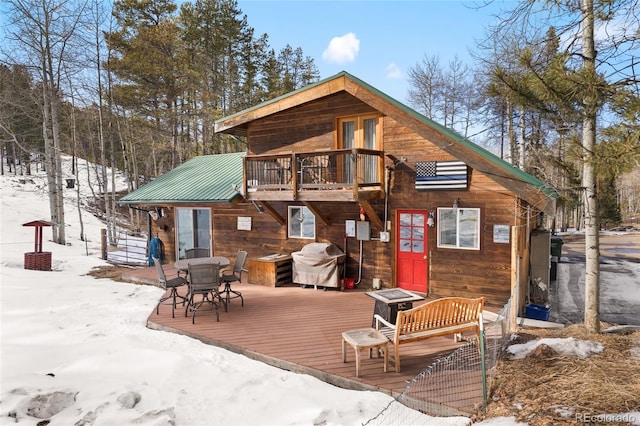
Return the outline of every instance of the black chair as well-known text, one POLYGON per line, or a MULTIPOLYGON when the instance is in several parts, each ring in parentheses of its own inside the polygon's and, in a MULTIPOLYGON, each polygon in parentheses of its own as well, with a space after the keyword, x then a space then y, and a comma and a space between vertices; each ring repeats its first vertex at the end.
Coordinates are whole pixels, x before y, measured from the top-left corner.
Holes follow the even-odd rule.
POLYGON ((222 271, 221 279, 225 286, 222 291, 222 295, 226 301, 227 306, 232 298, 241 298, 241 305, 244 306, 244 301, 241 292, 233 290, 231 287, 232 282, 242 282, 242 272, 246 271, 244 267, 247 257, 247 251, 239 250, 233 268, 228 272, 222 271))
POLYGON ((209 257, 210 256, 210 252, 209 248, 205 248, 196 247, 196 248, 185 249, 185 257, 188 259, 205 257, 209 257))
POLYGON ((219 300, 224 304, 224 300, 220 297, 219 288, 221 283, 220 278, 220 268, 218 264, 210 263, 211 264, 189 265, 189 282, 188 280, 189 291, 187 305, 185 312, 185 318, 191 310, 192 314, 192 324, 195 324, 195 318, 196 312, 204 310, 215 310, 217 320, 219 323, 219 314, 217 300, 219 300), (196 301, 194 296, 200 296, 200 300, 196 301))
POLYGON ((152 258, 158 273, 158 279, 160 286, 166 290, 170 290, 169 294, 161 298, 156 308, 156 313, 159 314, 159 308, 161 304, 170 304, 165 302, 171 299, 172 313, 172 317, 175 318, 175 310, 178 299, 182 299, 182 304, 186 303, 186 298, 178 294, 177 288, 184 285, 188 282, 182 277, 178 276, 174 278, 168 279, 167 278, 159 259, 152 255, 152 258))

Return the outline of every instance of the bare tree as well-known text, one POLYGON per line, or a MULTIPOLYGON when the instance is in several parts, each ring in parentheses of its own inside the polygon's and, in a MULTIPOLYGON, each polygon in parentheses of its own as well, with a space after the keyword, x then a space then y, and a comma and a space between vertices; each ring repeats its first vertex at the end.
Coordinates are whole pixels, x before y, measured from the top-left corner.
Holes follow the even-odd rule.
POLYGON ((74 36, 82 13, 83 5, 67 0, 51 1, 23 0, 7 0, 11 24, 7 28, 7 40, 6 49, 13 48, 10 52, 5 53, 5 58, 10 58, 17 63, 26 64, 36 76, 41 87, 42 105, 42 131, 45 144, 45 157, 51 216, 53 227, 53 242, 66 245, 65 232, 64 207, 61 161, 60 113, 60 101, 62 93, 60 84, 63 76, 64 64, 68 66, 73 63, 72 56, 74 36))
POLYGON ((411 85, 409 90, 408 97, 410 104, 430 119, 442 122, 442 124, 459 132, 466 137, 471 126, 473 111, 478 108, 478 92, 474 89, 475 85, 472 80, 472 75, 468 67, 456 56, 449 62, 447 69, 442 69, 438 57, 425 55, 422 62, 411 67, 408 72, 411 85))

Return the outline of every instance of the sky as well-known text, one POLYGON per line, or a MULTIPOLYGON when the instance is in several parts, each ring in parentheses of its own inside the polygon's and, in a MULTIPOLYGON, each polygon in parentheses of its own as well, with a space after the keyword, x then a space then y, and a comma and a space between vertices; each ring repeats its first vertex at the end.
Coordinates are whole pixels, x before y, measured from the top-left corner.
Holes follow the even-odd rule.
POLYGON ((453 0, 377 1, 352 0, 342 1, 306 1, 238 0, 238 6, 247 17, 249 26, 254 28, 256 37, 267 32, 271 46, 277 52, 288 44, 294 48, 301 47, 305 55, 313 58, 322 78, 326 78, 344 70, 361 79, 399 101, 407 104, 408 70, 421 62, 425 56, 438 56, 444 68, 455 56, 470 64, 469 50, 474 48, 477 40, 484 38, 488 25, 497 22, 494 13, 514 2, 508 1, 498 1, 489 6, 478 9, 473 7, 481 2, 453 0))
MULTIPOLYGON (((52 253, 52 271, 24 270, 24 253, 34 250, 34 230, 21 224, 49 217, 45 175, 41 172, 33 176, 0 175, 0 402, 0 424, 36 425, 43 419, 51 419, 51 425, 139 425, 238 426, 301 425, 352 426, 365 424, 393 400, 381 392, 345 390, 323 382, 311 376, 285 371, 185 336, 146 328, 146 321, 164 291, 157 287, 97 279, 86 274, 94 267, 107 265, 100 258, 100 229, 105 226, 94 216, 81 208, 87 241, 80 241, 79 213, 74 190, 65 190, 66 247, 51 243, 51 231, 45 227, 43 249, 52 253)), ((396 403, 376 424, 429 425, 465 425, 470 422, 465 417, 433 418, 396 403)), ((602 350, 597 343, 572 339, 546 339, 545 343, 566 356, 589 356, 602 350)), ((486 426, 527 426, 511 417, 499 417, 475 424, 486 426)), ((510 352, 515 357, 522 357, 535 348, 535 343, 511 346, 510 352)), ((627 413, 635 426, 640 426, 640 412, 627 413)), ((85 206, 88 196, 82 184, 81 205, 85 206)), ((81 160, 80 175, 86 177, 86 165, 81 160)), ((69 157, 63 157, 63 168, 69 171, 69 157)), ((120 190, 124 187, 123 179, 118 179, 120 190)))

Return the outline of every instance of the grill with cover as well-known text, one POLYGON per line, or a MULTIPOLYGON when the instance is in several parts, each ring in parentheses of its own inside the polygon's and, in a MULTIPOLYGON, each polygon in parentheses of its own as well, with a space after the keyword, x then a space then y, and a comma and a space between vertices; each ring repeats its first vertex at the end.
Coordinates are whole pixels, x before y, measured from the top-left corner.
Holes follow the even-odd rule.
POLYGON ((341 275, 345 260, 346 255, 337 247, 332 243, 311 243, 306 245, 300 250, 291 254, 293 259, 292 266, 293 282, 303 286, 311 285, 315 288, 319 287, 330 288, 341 288, 341 275))

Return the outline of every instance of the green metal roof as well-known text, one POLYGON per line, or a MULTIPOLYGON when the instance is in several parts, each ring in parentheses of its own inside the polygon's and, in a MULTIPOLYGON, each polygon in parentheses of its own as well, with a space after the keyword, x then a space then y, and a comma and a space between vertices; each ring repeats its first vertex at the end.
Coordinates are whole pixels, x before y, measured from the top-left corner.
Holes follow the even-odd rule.
POLYGON ((212 203, 229 202, 241 195, 239 191, 242 187, 243 171, 243 157, 246 152, 199 156, 189 160, 172 170, 158 177, 147 184, 121 198, 117 203, 131 205, 136 204, 143 205, 193 203, 212 203))

